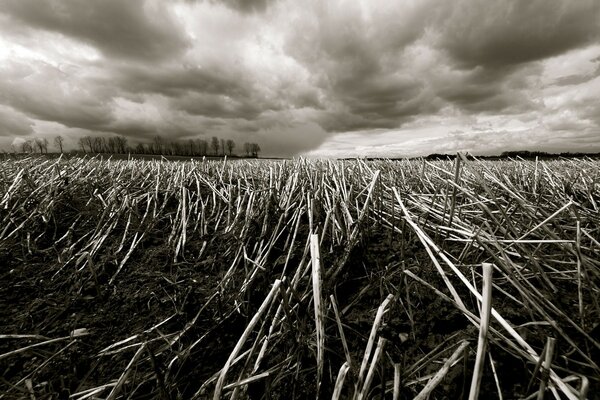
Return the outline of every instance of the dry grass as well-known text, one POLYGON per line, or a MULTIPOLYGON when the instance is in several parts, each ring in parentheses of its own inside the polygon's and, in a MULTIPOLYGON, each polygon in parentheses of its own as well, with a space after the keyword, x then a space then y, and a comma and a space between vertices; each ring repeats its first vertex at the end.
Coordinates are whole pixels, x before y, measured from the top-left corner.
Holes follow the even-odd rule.
MULTIPOLYGON (((52 375, 49 361, 77 349, 91 360, 85 372, 70 378, 70 398, 80 399, 96 397, 123 398, 255 398, 268 392, 272 398, 406 398, 468 395, 478 341, 483 264, 493 266, 491 317, 479 352, 475 381, 483 379, 481 391, 502 391, 504 396, 541 397, 547 390, 569 399, 584 398, 588 387, 599 388, 598 338, 600 266, 600 162, 592 160, 513 161, 312 161, 164 161, 24 158, 0 160, 0 248, 5 266, 1 274, 4 287, 44 274, 44 284, 81 301, 87 300, 99 307, 122 293, 148 303, 147 316, 117 330, 114 337, 93 317, 84 320, 99 326, 64 327, 89 329, 72 335, 58 335, 64 313, 36 324, 13 323, 0 336, 0 367, 7 373, 0 389, 4 398, 54 393, 57 388, 39 379, 52 375), (142 270, 162 283, 153 290, 143 291, 144 281, 135 281, 142 270), (547 337, 556 338, 551 358, 545 350, 547 337)), ((18 319, 21 311, 6 311, 1 317, 18 319)), ((2 292, 4 306, 10 301, 6 290, 2 292)))

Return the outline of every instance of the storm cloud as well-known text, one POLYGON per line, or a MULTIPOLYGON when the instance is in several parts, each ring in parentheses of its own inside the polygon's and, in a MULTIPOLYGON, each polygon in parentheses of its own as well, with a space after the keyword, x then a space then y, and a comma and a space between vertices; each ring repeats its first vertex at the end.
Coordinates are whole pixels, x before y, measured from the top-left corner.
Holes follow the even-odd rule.
POLYGON ((3 12, 34 30, 48 30, 78 39, 96 47, 108 57, 129 58, 154 61, 176 56, 188 46, 185 34, 178 29, 176 19, 172 17, 164 2, 153 2, 110 0, 100 1, 71 0, 49 1, 41 2, 34 0, 5 0, 2 4, 3 12))
POLYGON ((497 152, 518 147, 531 150, 547 149, 600 151, 600 110, 596 98, 600 90, 600 2, 593 0, 513 0, 405 1, 369 0, 356 1, 228 0, 178 0, 168 1, 0 0, 0 134, 6 143, 25 137, 63 134, 73 144, 80 135, 123 135, 134 141, 148 141, 158 134, 169 140, 212 137, 260 143, 265 155, 408 155, 460 151, 497 152))

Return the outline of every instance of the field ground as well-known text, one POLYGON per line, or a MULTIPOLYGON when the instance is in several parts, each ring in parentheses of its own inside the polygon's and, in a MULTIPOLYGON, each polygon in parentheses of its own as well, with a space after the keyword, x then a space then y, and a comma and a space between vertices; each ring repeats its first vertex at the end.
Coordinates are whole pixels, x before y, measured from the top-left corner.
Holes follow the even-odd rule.
POLYGON ((331 398, 468 398, 473 376, 480 377, 482 398, 534 398, 541 389, 548 398, 594 398, 600 391, 600 291, 600 162, 589 159, 540 161, 320 161, 298 160, 176 161, 156 160, 48 159, 32 157, 0 160, 0 398, 157 398, 178 399, 201 398, 276 399, 331 398), (492 264, 492 311, 481 373, 474 369, 481 325, 482 264, 492 264))

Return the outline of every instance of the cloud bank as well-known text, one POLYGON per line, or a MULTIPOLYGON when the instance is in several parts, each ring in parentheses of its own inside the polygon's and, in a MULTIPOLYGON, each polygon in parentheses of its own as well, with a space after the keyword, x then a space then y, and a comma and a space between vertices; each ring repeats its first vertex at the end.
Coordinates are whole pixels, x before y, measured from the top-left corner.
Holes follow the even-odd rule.
POLYGON ((561 151, 600 151, 600 77, 600 2, 593 0, 509 0, 491 3, 483 0, 361 1, 224 0, 120 1, 91 2, 84 0, 0 0, 0 147, 28 137, 62 135, 72 144, 82 135, 122 135, 133 141, 147 141, 158 135, 174 139, 217 137, 260 143, 265 155, 284 156, 307 154, 319 156, 408 155, 461 151, 488 153, 517 149, 561 151))

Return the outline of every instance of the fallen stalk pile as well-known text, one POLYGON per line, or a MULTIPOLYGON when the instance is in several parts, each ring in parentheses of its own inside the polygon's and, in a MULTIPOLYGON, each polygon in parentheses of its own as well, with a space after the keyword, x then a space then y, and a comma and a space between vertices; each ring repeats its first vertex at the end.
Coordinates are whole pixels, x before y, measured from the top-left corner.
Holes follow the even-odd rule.
POLYGON ((327 161, 299 159, 288 161, 193 161, 189 162, 30 158, 0 160, 0 376, 0 399, 39 397, 51 394, 73 399, 108 398, 214 398, 245 399, 276 398, 391 399, 496 396, 503 398, 556 398, 583 399, 600 389, 600 289, 600 162, 593 160, 511 161, 481 161, 458 158, 454 161, 327 161))

